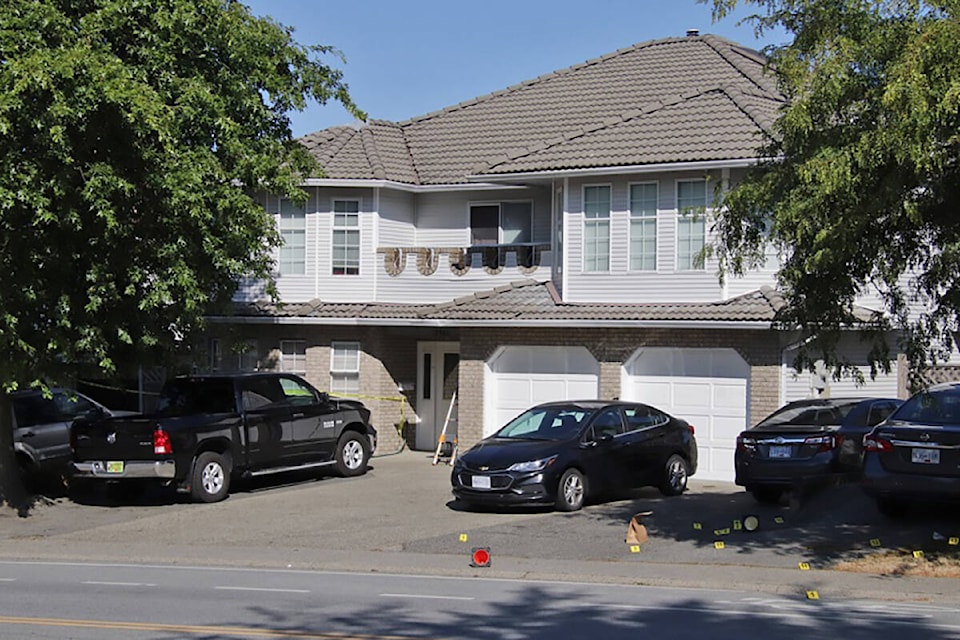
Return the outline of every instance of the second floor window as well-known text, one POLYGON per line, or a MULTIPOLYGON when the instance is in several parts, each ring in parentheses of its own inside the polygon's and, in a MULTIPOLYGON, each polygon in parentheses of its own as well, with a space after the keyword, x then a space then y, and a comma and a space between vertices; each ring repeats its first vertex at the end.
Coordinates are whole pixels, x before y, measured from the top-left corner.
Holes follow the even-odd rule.
POLYGON ((334 215, 332 241, 332 275, 358 275, 360 267, 360 237, 359 200, 334 200, 334 215))
POLYGON ((511 244, 516 243, 527 243, 532 242, 532 202, 503 202, 487 204, 474 204, 470 206, 471 245, 511 244))
POLYGON ((699 263, 700 257, 705 245, 706 229, 707 185, 706 180, 693 180, 677 182, 677 206, 678 210, 677 233, 677 269, 682 270, 702 269, 703 265, 699 263))
POLYGON ((610 230, 611 190, 610 186, 586 186, 584 190, 584 271, 595 272, 609 271, 610 253, 610 230))
POLYGON ((287 199, 281 199, 279 211, 279 230, 283 241, 279 255, 279 271, 281 275, 303 275, 306 271, 306 216, 305 207, 287 199))
POLYGON ((335 393, 359 393, 360 389, 360 342, 333 342, 331 346, 330 365, 330 392, 335 393))
POLYGON ((656 270, 657 238, 657 221, 658 187, 657 183, 645 183, 630 185, 630 270, 651 271, 656 270))

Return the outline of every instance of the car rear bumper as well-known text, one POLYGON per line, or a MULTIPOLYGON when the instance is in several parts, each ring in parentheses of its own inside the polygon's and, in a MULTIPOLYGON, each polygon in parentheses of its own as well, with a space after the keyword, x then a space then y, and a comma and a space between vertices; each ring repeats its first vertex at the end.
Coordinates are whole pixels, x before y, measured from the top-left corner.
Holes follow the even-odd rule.
POLYGON ((788 460, 738 459, 736 463, 735 483, 740 486, 768 485, 789 486, 799 485, 839 478, 851 473, 840 469, 832 457, 824 458, 817 457, 803 460, 788 460))
POLYGON ((108 471, 108 465, 106 461, 95 461, 73 462, 74 475, 79 478, 118 479, 142 478, 153 479, 174 479, 176 475, 176 464, 174 460, 163 460, 161 461, 129 461, 124 463, 122 471, 108 471))
POLYGON ((895 473, 885 470, 878 461, 869 459, 865 463, 864 475, 860 486, 870 497, 892 497, 934 501, 960 501, 960 477, 938 476, 922 474, 895 473))

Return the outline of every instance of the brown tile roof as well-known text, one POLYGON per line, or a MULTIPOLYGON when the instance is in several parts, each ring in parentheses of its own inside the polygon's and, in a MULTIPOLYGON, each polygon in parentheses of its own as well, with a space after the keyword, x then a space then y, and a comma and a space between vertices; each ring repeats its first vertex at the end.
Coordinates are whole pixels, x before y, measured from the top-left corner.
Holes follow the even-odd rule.
POLYGON ((506 172, 757 157, 762 133, 768 131, 782 100, 760 54, 715 35, 663 39, 639 44, 399 124, 374 120, 358 128, 337 127, 307 135, 300 140, 313 152, 330 178, 385 179, 414 184, 453 184, 466 182, 471 175, 506 172))
POLYGON ((595 303, 562 303, 552 283, 525 279, 485 291, 478 292, 442 304, 420 305, 378 303, 327 303, 319 300, 293 305, 252 304, 238 305, 235 317, 289 317, 333 320, 354 319, 373 324, 378 320, 437 322, 451 325, 502 320, 503 324, 555 321, 571 325, 583 324, 592 325, 599 322, 701 322, 705 323, 730 322, 770 323, 783 305, 782 297, 769 287, 722 302, 686 303, 647 303, 625 304, 595 303))

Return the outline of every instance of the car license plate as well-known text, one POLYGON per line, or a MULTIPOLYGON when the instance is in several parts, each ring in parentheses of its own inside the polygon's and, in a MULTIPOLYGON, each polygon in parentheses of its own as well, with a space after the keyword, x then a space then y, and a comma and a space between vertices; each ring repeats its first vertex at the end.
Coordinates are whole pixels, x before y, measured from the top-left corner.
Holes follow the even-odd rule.
POLYGON ((912 448, 912 462, 919 464, 940 464, 940 451, 936 449, 918 448, 912 448))
POLYGON ((771 445, 769 449, 769 458, 790 458, 792 454, 792 447, 789 445, 771 445))
POLYGON ((124 469, 124 461, 108 461, 106 467, 106 472, 112 474, 116 474, 123 473, 124 469))
POLYGON ((487 476, 477 475, 472 476, 472 487, 479 489, 491 489, 491 478, 487 476))

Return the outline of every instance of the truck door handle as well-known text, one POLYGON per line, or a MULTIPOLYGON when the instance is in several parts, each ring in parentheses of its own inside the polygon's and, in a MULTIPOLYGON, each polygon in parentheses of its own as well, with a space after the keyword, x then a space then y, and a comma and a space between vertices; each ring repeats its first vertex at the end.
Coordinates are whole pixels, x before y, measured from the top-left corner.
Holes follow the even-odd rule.
POLYGON ((294 418, 301 418, 305 416, 306 414, 303 412, 296 412, 292 414, 293 419, 294 418))
POLYGON ((32 431, 28 431, 22 434, 21 433, 21 438, 30 438, 35 437, 36 434, 32 431))

